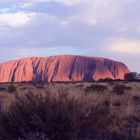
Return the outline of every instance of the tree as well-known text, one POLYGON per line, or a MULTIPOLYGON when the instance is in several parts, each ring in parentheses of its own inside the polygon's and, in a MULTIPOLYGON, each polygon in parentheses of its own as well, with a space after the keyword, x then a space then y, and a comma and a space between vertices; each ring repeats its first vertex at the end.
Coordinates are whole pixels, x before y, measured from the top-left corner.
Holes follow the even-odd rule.
POLYGON ((137 78, 138 74, 135 72, 129 72, 131 73, 127 73, 124 75, 124 79, 128 81, 132 81, 137 80, 137 78))
POLYGON ((137 77, 138 80, 140 80, 140 74, 138 74, 137 77))

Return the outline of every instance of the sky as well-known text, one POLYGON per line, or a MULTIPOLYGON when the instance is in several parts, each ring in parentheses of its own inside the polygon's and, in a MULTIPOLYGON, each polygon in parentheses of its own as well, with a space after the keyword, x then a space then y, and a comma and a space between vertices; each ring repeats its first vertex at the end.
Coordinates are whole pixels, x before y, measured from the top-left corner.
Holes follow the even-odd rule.
POLYGON ((64 54, 70 54, 91 56, 95 56, 104 57, 123 62, 129 67, 131 71, 140 72, 140 4, 140 0, 0 0, 0 62, 20 58, 34 56, 46 56, 64 54))

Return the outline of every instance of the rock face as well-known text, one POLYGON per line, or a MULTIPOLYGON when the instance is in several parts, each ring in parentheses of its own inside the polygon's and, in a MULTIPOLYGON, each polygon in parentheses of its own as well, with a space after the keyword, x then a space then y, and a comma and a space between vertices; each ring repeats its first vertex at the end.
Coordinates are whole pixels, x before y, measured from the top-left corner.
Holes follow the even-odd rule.
POLYGON ((102 78, 123 79, 124 75, 124 74, 129 72, 129 70, 125 64, 115 61, 103 58, 93 57, 76 56, 70 55, 61 55, 59 56, 53 56, 42 58, 44 57, 35 57, 27 58, 16 60, 11 61, 0 64, 0 82, 11 82, 32 81, 43 81, 47 82, 62 81, 86 81, 97 80, 102 78))

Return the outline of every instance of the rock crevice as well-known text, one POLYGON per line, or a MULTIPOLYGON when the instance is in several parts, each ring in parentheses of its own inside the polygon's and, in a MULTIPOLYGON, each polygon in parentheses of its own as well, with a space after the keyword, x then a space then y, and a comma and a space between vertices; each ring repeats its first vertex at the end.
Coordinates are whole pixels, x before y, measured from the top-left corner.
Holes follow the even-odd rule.
POLYGON ((11 61, 3 63, 0 64, 0 82, 12 82, 33 81, 43 81, 47 82, 64 81, 89 81, 107 78, 116 79, 122 79, 124 78, 124 74, 130 72, 127 66, 123 63, 104 58, 94 57, 77 56, 73 55, 58 55, 60 56, 42 57, 37 57, 27 58, 16 60, 11 61))

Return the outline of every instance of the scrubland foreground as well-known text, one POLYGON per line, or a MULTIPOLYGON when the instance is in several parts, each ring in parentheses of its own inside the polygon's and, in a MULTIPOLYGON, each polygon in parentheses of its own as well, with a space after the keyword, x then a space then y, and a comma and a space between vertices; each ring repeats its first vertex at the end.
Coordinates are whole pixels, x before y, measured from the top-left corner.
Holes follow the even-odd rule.
POLYGON ((140 83, 130 82, 115 82, 105 83, 101 82, 99 83, 52 83, 48 84, 38 83, 27 83, 5 84, 0 84, 0 140, 140 140, 140 83))

